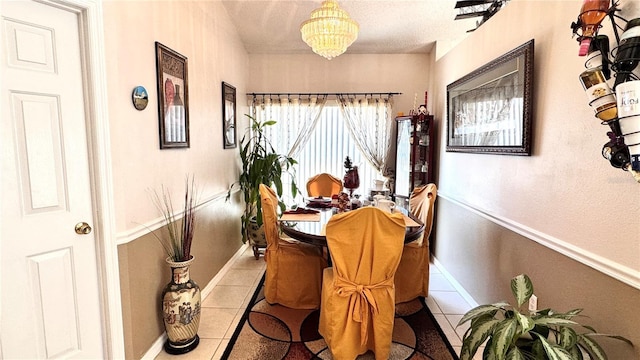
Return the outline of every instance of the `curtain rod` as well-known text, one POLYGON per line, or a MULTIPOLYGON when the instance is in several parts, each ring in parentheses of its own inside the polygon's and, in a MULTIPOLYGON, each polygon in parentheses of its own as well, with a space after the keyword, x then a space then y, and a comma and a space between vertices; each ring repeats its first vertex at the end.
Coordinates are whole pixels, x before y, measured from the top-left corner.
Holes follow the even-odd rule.
POLYGON ((369 95, 373 96, 386 95, 400 95, 403 93, 395 92, 361 92, 359 93, 247 93, 248 96, 295 96, 293 95, 302 96, 324 95, 327 96, 332 95, 339 96, 337 95, 358 96, 364 96, 369 95))

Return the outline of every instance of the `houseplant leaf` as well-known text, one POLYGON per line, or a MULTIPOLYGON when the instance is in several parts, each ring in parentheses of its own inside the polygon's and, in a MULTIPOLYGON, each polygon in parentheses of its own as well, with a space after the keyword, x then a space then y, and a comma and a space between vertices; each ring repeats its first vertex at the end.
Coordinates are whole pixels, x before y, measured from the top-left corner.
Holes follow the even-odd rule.
POLYGON ((516 332, 518 325, 518 320, 514 317, 515 318, 506 319, 502 321, 496 325, 493 331, 492 345, 492 349, 498 360, 499 359, 504 359, 504 358, 510 347, 515 341, 516 336, 516 332))
POLYGON ((550 360, 573 360, 570 353, 566 350, 559 346, 552 344, 545 338, 536 334, 538 336, 541 343, 544 348, 545 352, 550 360))
POLYGON ((585 349, 590 355, 591 359, 603 360, 607 360, 607 356, 599 344, 592 339, 588 336, 584 334, 578 334, 578 341, 585 349))
POLYGON ((489 315, 491 318, 495 315, 498 310, 505 306, 510 305, 506 303, 496 303, 489 305, 481 305, 472 309, 465 314, 461 319, 457 325, 458 326, 466 322, 480 317, 489 315))
POLYGON ((514 296, 516 300, 518 307, 522 306, 526 302, 527 302, 533 293, 533 286, 531 280, 528 276, 524 274, 520 274, 511 280, 511 289, 514 296))
POLYGON ((463 360, 472 359, 478 349, 485 341, 493 331, 493 328, 501 321, 487 317, 487 321, 480 322, 474 327, 468 329, 464 336, 463 346, 461 350, 460 359, 463 360))

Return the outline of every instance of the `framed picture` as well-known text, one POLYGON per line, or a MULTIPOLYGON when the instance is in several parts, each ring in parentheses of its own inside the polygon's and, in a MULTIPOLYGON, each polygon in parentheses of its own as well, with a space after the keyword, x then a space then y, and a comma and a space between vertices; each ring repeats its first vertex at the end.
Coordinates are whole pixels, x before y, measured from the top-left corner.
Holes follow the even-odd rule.
POLYGON ((515 155, 531 155, 531 149, 534 39, 497 58, 447 86, 447 133, 446 152, 464 152, 515 155))
POLYGON ((159 129, 160 149, 175 148, 189 148, 189 138, 188 93, 188 76, 187 58, 162 44, 156 41, 157 88, 158 92, 159 124, 159 129))
POLYGON ((234 148, 237 146, 236 115, 236 88, 222 81, 222 103, 223 137, 224 149, 234 148))

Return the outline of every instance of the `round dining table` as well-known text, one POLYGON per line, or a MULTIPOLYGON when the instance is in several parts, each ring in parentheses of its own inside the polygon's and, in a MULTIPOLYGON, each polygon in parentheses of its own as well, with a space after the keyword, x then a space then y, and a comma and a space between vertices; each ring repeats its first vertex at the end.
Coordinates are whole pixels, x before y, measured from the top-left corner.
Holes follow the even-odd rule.
MULTIPOLYGON (((320 212, 320 221, 304 221, 286 220, 280 222, 283 233, 296 240, 313 245, 323 247, 327 246, 326 236, 323 229, 334 213, 334 208, 328 208, 324 209, 314 209, 320 212)), ((401 212, 415 222, 416 226, 407 226, 404 243, 408 243, 418 239, 424 231, 425 225, 416 217, 410 212, 402 208, 396 207, 394 211, 401 212)))

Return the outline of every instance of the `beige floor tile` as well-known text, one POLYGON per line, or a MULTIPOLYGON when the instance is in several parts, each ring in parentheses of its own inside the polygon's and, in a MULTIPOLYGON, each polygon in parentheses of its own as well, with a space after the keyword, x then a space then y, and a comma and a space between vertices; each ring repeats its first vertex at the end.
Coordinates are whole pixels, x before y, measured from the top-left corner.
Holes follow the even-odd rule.
POLYGON ((199 330, 198 328, 198 333, 201 338, 214 339, 222 339, 232 324, 236 315, 239 311, 239 309, 220 308, 203 308, 202 309, 199 330))
POLYGON ((223 339, 217 348, 213 357, 212 360, 219 360, 221 359, 223 354, 226 349, 227 345, 229 344, 229 340, 227 339, 223 339))
POLYGON ((437 273, 439 274, 430 273, 429 286, 429 291, 457 291, 446 278, 443 274, 437 273))
POLYGON ((166 353, 163 349, 155 358, 155 360, 165 360, 169 359, 174 360, 200 360, 211 359, 214 355, 214 353, 221 341, 221 339, 203 339, 201 336, 199 345, 193 350, 185 354, 177 355, 173 355, 166 353))
POLYGON ((249 248, 237 259, 232 266, 233 269, 263 269, 267 266, 263 256, 258 259, 254 258, 251 248, 249 248))
POLYGON ((464 314, 472 308, 467 302, 459 293, 451 291, 429 291, 429 297, 434 299, 438 306, 442 311, 443 314, 457 314, 461 315, 464 314))
POLYGON ((245 310, 246 309, 242 308, 240 309, 239 309, 232 321, 229 327, 223 337, 225 339, 230 339, 233 335, 244 314, 245 310))
POLYGON ((461 339, 463 338, 464 334, 469 327, 469 322, 467 322, 463 324, 458 327, 456 327, 459 322, 463 316, 464 315, 446 315, 447 318, 452 326, 453 327, 460 338, 461 339))
POLYGON ((426 300, 426 304, 427 306, 433 314, 442 314, 442 310, 441 310, 436 302, 433 298, 433 297, 430 296, 425 299, 426 300))
POLYGON ((249 285, 245 286, 229 285, 217 285, 206 298, 202 301, 202 307, 234 308, 236 309, 240 308, 248 295, 253 294, 254 288, 249 285))
POLYGON ((442 330, 452 346, 461 346, 462 342, 453 328, 445 316, 441 314, 434 314, 434 318, 436 319, 442 330))
POLYGON ((263 270, 258 268, 254 269, 238 269, 232 268, 223 276, 218 285, 246 285, 253 284, 258 277, 262 275, 263 270))
POLYGON ((440 274, 441 273, 440 269, 435 265, 436 264, 430 263, 430 265, 429 269, 430 273, 440 274))

